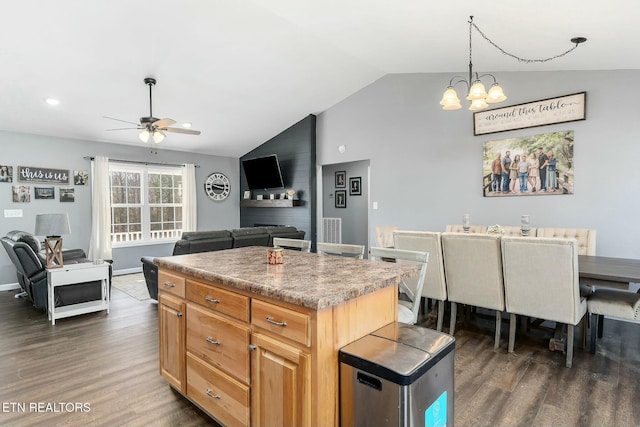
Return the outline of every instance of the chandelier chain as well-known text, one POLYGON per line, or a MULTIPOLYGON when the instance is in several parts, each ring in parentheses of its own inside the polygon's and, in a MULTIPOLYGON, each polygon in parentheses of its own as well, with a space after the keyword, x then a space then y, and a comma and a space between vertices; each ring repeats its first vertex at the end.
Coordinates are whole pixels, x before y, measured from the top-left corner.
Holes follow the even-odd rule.
POLYGON ((472 27, 488 42, 504 54, 515 59, 520 62, 527 63, 541 63, 550 61, 554 59, 562 57, 566 55, 574 50, 578 47, 579 43, 576 43, 573 47, 566 51, 562 53, 548 58, 540 59, 527 59, 519 57, 516 55, 508 52, 499 46, 494 42, 480 30, 478 26, 471 20, 469 22, 472 27))

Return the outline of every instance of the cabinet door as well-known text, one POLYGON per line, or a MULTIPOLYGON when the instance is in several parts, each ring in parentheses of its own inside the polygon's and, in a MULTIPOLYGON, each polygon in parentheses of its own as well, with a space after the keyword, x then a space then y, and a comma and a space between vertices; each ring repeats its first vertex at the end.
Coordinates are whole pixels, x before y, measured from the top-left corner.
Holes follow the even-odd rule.
POLYGON ((256 347, 252 354, 252 395, 251 416, 252 426, 310 426, 311 402, 310 386, 311 364, 310 355, 301 350, 259 333, 253 333, 252 338, 252 344, 256 347))
POLYGON ((185 301, 162 293, 159 298, 158 313, 159 311, 160 359, 160 374, 169 382, 171 386, 185 394, 185 319, 184 315, 185 309, 185 301))

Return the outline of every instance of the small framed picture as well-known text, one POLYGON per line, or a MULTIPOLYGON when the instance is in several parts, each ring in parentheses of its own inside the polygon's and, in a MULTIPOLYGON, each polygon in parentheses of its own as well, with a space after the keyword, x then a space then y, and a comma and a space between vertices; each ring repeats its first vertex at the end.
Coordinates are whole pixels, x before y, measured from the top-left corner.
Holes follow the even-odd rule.
POLYGON ((35 199, 53 199, 55 198, 55 194, 54 187, 34 187, 34 193, 35 199))
POLYGON ((0 165, 0 182, 12 183, 13 181, 13 168, 12 166, 4 165, 0 165))
POLYGON ((244 199, 247 200, 251 198, 251 191, 247 190, 249 191, 244 191, 243 196, 244 199))
POLYGON ((335 174, 335 187, 338 188, 345 188, 346 186, 346 171, 336 171, 335 174))
POLYGON ((349 179, 349 195, 361 195, 361 177, 352 177, 350 178, 349 179))
POLYGON ((274 195, 273 193, 269 195, 269 199, 271 200, 275 200, 275 193, 274 195))
POLYGON ((59 198, 60 202, 75 202, 75 197, 74 188, 60 188, 59 191, 59 198))
POLYGON ((88 185, 89 177, 88 171, 84 170, 74 170, 74 185, 88 185))
POLYGON ((30 203, 31 201, 30 190, 30 186, 19 185, 21 186, 12 186, 12 198, 13 202, 18 203, 30 203))
POLYGON ((263 195, 257 195, 256 198, 256 200, 263 200, 263 195))
POLYGON ((347 197, 346 190, 338 190, 336 191, 335 192, 335 208, 346 208, 346 199, 347 197))
POLYGON ((278 198, 282 199, 285 199, 286 197, 286 193, 280 193, 280 197, 278 198))

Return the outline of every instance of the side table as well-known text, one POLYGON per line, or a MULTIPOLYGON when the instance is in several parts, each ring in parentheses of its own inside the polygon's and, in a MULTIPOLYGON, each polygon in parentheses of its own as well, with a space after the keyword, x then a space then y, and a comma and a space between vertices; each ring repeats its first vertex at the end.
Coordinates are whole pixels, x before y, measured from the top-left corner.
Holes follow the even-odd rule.
POLYGON ((55 320, 72 316, 99 311, 106 310, 109 314, 110 298, 108 287, 109 273, 109 264, 104 262, 99 264, 89 263, 82 263, 66 265, 60 268, 51 269, 47 269, 48 285, 48 317, 52 324, 55 325, 55 320), (55 307, 55 288, 67 285, 81 283, 92 281, 101 281, 101 297, 97 300, 63 306, 55 307))

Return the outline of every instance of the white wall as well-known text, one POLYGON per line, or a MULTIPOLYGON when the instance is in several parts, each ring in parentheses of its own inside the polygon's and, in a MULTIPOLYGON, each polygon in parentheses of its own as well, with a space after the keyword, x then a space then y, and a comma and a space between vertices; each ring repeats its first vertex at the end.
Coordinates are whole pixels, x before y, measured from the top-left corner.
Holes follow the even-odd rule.
MULTIPOLYGON (((17 166, 29 166, 58 169, 79 170, 90 170, 90 162, 83 157, 102 155, 109 158, 174 164, 193 163, 200 166, 196 171, 196 183, 198 191, 198 230, 239 228, 239 162, 237 158, 211 156, 175 151, 163 150, 162 146, 140 147, 13 133, 0 131, 0 165, 13 166, 14 183, 0 183, 0 235, 12 230, 34 231, 36 213, 65 212, 69 214, 72 233, 63 237, 63 247, 68 248, 81 248, 88 252, 91 224, 91 192, 89 186, 61 185, 54 184, 56 200, 34 200, 33 187, 51 185, 28 183, 31 187, 31 203, 12 203, 12 185, 17 185, 17 166), (213 202, 204 194, 204 180, 213 171, 225 173, 231 181, 231 194, 224 202, 213 202), (75 191, 75 203, 59 203, 59 191, 60 187, 73 187, 75 191), (3 209, 23 209, 23 218, 4 218, 3 209)), ((141 267, 140 259, 142 255, 157 256, 171 255, 173 244, 121 248, 113 248, 114 270, 124 270, 141 267)), ((3 248, 0 252, 0 285, 17 282, 15 269, 3 248)))
POLYGON ((610 71, 495 73, 509 98, 501 105, 505 106, 587 91, 587 120, 473 137, 473 115, 467 110, 443 111, 438 103, 452 74, 419 74, 387 75, 319 115, 317 125, 317 162, 321 165, 369 159, 371 171, 370 202, 378 202, 379 210, 371 210, 370 233, 374 226, 396 224, 402 229, 443 230, 448 223, 460 223, 463 212, 470 212, 473 224, 519 225, 520 214, 529 213, 533 227, 562 227, 593 228, 597 230, 597 255, 640 258, 640 230, 637 219, 640 206, 640 169, 635 165, 640 156, 640 127, 637 100, 630 95, 640 79, 640 70, 610 71), (483 198, 481 190, 483 142, 492 140, 551 132, 569 129, 575 130, 575 194, 561 196, 483 198), (336 148, 342 144, 348 148, 342 155, 336 148))

